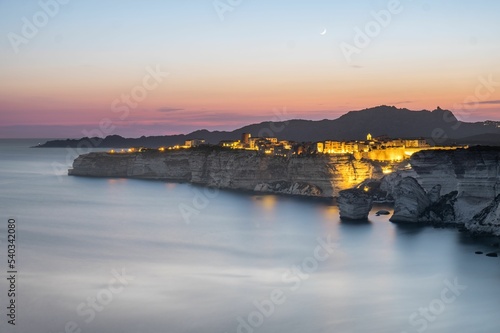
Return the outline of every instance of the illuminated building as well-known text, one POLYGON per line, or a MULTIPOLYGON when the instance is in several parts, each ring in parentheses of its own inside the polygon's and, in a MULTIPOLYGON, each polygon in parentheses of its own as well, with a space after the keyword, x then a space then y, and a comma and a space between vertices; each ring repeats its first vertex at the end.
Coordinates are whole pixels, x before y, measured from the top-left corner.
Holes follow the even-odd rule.
POLYGON ((184 144, 183 148, 186 148, 197 147, 203 144, 205 144, 205 140, 203 139, 195 139, 191 140, 186 140, 184 144))
POLYGON ((241 141, 243 145, 245 145, 249 146, 250 144, 251 134, 249 133, 243 133, 242 136, 241 141))
POLYGON ((271 138, 265 138, 265 140, 273 144, 277 144, 278 143, 278 139, 273 137, 269 137, 271 138))
POLYGON ((327 154, 339 154, 344 152, 344 142, 338 141, 325 141, 324 144, 324 153, 327 154))
POLYGON ((393 172, 392 168, 390 167, 384 167, 382 168, 383 174, 389 174, 393 172))
POLYGON ((314 150, 319 153, 323 153, 325 152, 324 149, 324 143, 322 142, 316 142, 314 145, 314 150))
POLYGON ((422 139, 414 139, 410 140, 404 140, 404 143, 405 147, 410 148, 416 148, 429 147, 429 145, 426 140, 422 139))
POLYGON ((347 153, 353 153, 358 152, 359 147, 357 142, 346 142, 344 145, 344 152, 347 153))
POLYGON ((219 145, 223 147, 234 149, 242 148, 241 147, 241 141, 239 140, 222 140, 224 141, 220 141, 219 145))

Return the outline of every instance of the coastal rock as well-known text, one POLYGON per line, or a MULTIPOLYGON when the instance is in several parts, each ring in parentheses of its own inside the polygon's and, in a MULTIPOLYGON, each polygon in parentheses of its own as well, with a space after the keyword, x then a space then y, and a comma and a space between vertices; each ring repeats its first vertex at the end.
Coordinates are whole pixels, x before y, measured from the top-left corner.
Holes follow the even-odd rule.
POLYGON ((339 208, 340 214, 341 219, 356 220, 366 220, 370 211, 372 208, 372 196, 368 194, 362 190, 358 189, 348 189, 340 192, 337 200, 337 204, 339 208))
POLYGON ((390 215, 390 212, 386 210, 380 210, 376 212, 377 217, 378 216, 383 215, 390 215))
POLYGON ((381 179, 380 184, 380 191, 386 192, 386 202, 394 202, 395 192, 396 188, 403 179, 407 177, 412 177, 414 178, 418 175, 412 170, 400 170, 387 175, 386 175, 381 179))
POLYGON ((415 177, 426 191, 430 191, 435 185, 440 184, 442 193, 449 193, 453 191, 458 191, 460 197, 479 198, 483 198, 489 201, 500 193, 500 149, 483 147, 473 147, 475 148, 451 150, 433 150, 421 151, 413 155, 410 160, 411 165, 416 174, 415 177))
POLYGON ((211 187, 263 192, 325 197, 337 197, 340 191, 358 187, 369 192, 378 201, 395 201, 395 209, 392 221, 432 223, 457 223, 465 226, 463 230, 500 235, 499 209, 500 181, 500 148, 475 147, 469 149, 420 151, 411 156, 409 163, 413 169, 408 169, 406 165, 394 172, 386 175, 380 181, 380 165, 372 161, 357 158, 350 154, 316 155, 287 158, 263 156, 253 151, 230 151, 217 149, 185 150, 162 152, 150 151, 129 154, 91 153, 79 156, 73 163, 73 168, 68 171, 69 175, 100 177, 119 177, 155 179, 177 182, 189 182, 211 187))
MULTIPOLYGON (((432 223, 456 223, 455 204, 457 200, 458 192, 454 191, 443 196, 438 198, 436 202, 432 203, 432 200, 430 206, 425 209, 423 213, 419 217, 419 221, 423 222, 432 223)), ((433 194, 428 194, 428 197, 432 197, 436 193, 431 193, 433 194)))
POLYGON ((396 221, 415 221, 429 224, 453 223, 465 226, 458 231, 468 231, 500 235, 500 224, 493 212, 496 208, 495 200, 500 193, 500 149, 488 147, 474 147, 467 149, 445 150, 431 150, 416 152, 410 159, 412 171, 403 170, 392 173, 381 180, 381 188, 392 194, 397 199, 395 213, 392 219, 396 221), (409 172, 415 174, 411 177, 416 179, 421 188, 414 186, 414 190, 408 189, 400 188, 403 179, 409 172), (421 195, 426 191, 429 204, 419 215, 418 211, 427 204, 421 195), (411 207, 404 207, 409 201, 413 207, 412 214, 410 214, 411 207), (441 197, 439 193, 447 193, 441 197))
POLYGON ((436 184, 428 193, 428 197, 431 202, 431 203, 435 203, 440 199, 441 195, 441 186, 440 184, 436 184))
POLYGON ((146 152, 129 154, 113 153, 91 153, 79 156, 73 163, 73 168, 68 171, 68 175, 99 177, 121 177, 151 179, 159 179, 177 182, 189 182, 205 186, 220 188, 325 197, 333 197, 338 195, 339 191, 357 186, 361 182, 366 179, 372 178, 374 166, 368 161, 355 159, 352 155, 345 154, 310 156, 291 158, 263 156, 252 151, 200 150, 182 150, 165 152, 146 152))
POLYGON ((406 177, 400 182, 395 191, 395 202, 394 213, 390 220, 393 222, 418 222, 421 215, 430 205, 431 203, 425 191, 415 179, 411 177, 406 177))
POLYGON ((500 236, 500 195, 498 195, 489 205, 476 215, 473 218, 470 222, 466 224, 467 229, 474 233, 485 233, 500 236))
POLYGON ((284 181, 279 181, 281 182, 261 183, 256 185, 253 191, 260 192, 264 192, 284 194, 292 195, 309 196, 319 197, 322 196, 322 190, 317 186, 311 184, 305 183, 292 183, 284 181))
POLYGON ((372 196, 374 202, 381 203, 393 202, 393 198, 386 191, 381 189, 381 184, 382 184, 381 180, 375 179, 368 179, 360 183, 356 188, 361 189, 367 193, 372 196))

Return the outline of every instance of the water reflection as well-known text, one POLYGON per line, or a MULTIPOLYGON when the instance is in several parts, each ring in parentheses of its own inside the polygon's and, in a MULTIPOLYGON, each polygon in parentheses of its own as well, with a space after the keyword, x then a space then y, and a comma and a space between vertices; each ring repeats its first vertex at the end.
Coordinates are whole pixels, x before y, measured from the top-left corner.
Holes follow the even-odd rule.
MULTIPOLYGON (((475 255, 474 250, 495 251, 491 240, 473 239, 454 229, 425 228, 390 223, 387 216, 375 216, 376 208, 370 213, 369 222, 360 224, 340 221, 337 207, 327 201, 220 191, 186 224, 179 210, 180 205, 192 205, 195 192, 204 189, 190 185, 138 180, 98 179, 67 177, 61 182, 49 175, 51 161, 65 161, 65 151, 14 151, 21 156, 2 161, 1 170, 8 177, 21 180, 30 173, 24 161, 35 160, 45 176, 31 179, 27 183, 8 184, 0 188, 0 212, 20 220, 19 243, 23 277, 19 298, 22 302, 18 332, 63 332, 67 321, 75 321, 84 332, 238 332, 238 318, 246 318, 257 310, 256 303, 264 305, 273 289, 283 290, 286 298, 255 332, 416 332, 408 321, 411 314, 440 296, 444 280, 458 277, 469 289, 429 325, 428 332, 450 333, 479 331, 496 332, 500 321, 494 310, 498 308, 500 269, 498 259, 475 255), (123 269, 136 278, 88 323, 76 311, 77 307, 103 290, 112 276, 112 269, 123 269), (329 257, 300 280, 283 280, 283 275, 313 256, 319 239, 328 236, 336 246, 329 257)), ((8 332, 4 321, 0 321, 0 332, 8 332)), ((0 290, 6 290, 6 280, 0 282, 0 290)))
POLYGON ((329 220, 336 221, 338 217, 338 209, 335 205, 332 204, 328 205, 318 206, 320 211, 324 218, 325 219, 329 220))
POLYGON ((273 211, 275 207, 277 202, 277 198, 276 195, 272 195, 270 194, 268 195, 264 195, 252 196, 254 202, 257 208, 261 208, 269 212, 273 211))
POLYGON ((110 178, 106 180, 109 185, 115 185, 122 184, 126 183, 127 179, 123 178, 110 178))

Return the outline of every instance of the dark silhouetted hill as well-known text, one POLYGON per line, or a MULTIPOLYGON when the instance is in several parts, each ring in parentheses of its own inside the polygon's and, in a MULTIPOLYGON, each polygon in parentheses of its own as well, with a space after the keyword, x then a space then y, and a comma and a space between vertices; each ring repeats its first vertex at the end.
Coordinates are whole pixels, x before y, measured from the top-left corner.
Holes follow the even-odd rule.
POLYGON ((183 144, 186 139, 205 139, 208 143, 215 144, 222 140, 235 140, 241 138, 242 133, 250 133, 254 136, 275 137, 300 142, 331 140, 363 140, 369 132, 375 137, 385 135, 392 138, 426 138, 438 145, 454 141, 467 144, 467 138, 477 138, 481 144, 486 145, 497 142, 500 129, 496 122, 487 122, 469 123, 460 121, 449 111, 438 108, 433 111, 412 111, 391 106, 380 106, 359 111, 351 111, 337 119, 316 121, 306 120, 292 120, 281 122, 265 122, 246 126, 230 132, 200 130, 184 135, 160 136, 133 138, 125 138, 115 135, 109 136, 102 140, 85 138, 72 140, 56 140, 47 142, 39 147, 75 147, 84 141, 93 142, 94 146, 105 147, 128 147, 132 146, 155 147, 183 144))

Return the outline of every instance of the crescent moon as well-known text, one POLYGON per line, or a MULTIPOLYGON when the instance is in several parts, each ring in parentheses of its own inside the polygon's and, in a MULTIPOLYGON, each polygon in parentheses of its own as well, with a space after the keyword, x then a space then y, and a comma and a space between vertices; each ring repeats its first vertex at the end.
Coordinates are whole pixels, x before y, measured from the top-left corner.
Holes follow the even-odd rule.
POLYGON ((319 34, 321 35, 325 35, 327 33, 327 29, 326 28, 323 30, 324 31, 319 34))

